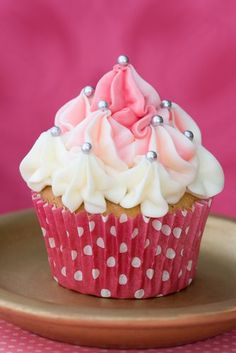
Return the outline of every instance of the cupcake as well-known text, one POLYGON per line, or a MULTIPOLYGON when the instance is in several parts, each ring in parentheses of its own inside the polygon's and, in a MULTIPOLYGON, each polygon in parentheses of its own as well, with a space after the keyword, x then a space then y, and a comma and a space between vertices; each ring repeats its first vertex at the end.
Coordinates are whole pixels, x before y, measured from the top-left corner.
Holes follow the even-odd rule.
POLYGON ((113 69, 102 77, 95 88, 87 85, 77 97, 68 102, 56 113, 54 126, 41 134, 30 151, 20 164, 20 172, 32 192, 32 198, 38 217, 47 250, 52 276, 61 286, 81 293, 109 298, 147 298, 161 296, 179 291, 190 285, 195 275, 201 239, 213 197, 222 190, 224 181, 223 171, 215 157, 202 146, 200 129, 191 117, 177 104, 168 100, 161 100, 155 89, 141 78, 129 61, 127 56, 121 55, 113 69))

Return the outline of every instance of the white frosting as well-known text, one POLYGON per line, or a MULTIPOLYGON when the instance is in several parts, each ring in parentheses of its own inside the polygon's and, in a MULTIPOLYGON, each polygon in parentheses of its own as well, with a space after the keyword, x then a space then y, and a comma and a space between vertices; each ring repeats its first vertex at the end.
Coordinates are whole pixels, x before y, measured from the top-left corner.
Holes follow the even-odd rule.
POLYGON ((168 204, 177 203, 186 191, 203 198, 213 197, 223 189, 224 177, 222 169, 216 158, 201 145, 201 133, 199 127, 187 113, 174 102, 170 110, 160 107, 160 99, 155 90, 138 75, 132 66, 120 69, 117 65, 113 71, 105 76, 105 83, 100 82, 94 99, 99 100, 100 96, 104 99, 107 95, 113 101, 110 110, 97 110, 93 108, 97 104, 91 97, 87 98, 83 92, 77 97, 62 107, 55 116, 55 124, 59 126, 62 132, 61 136, 53 137, 49 131, 41 134, 30 151, 20 164, 20 171, 28 186, 33 190, 39 192, 46 186, 51 185, 54 196, 61 196, 63 204, 72 212, 79 208, 82 202, 89 213, 102 213, 106 211, 106 199, 116 203, 127 209, 140 205, 142 214, 149 217, 162 217, 168 212, 168 204), (150 125, 151 118, 154 113, 162 116, 165 122, 161 125, 154 127, 150 125), (87 154, 81 151, 81 146, 85 141, 92 144, 92 150, 87 154), (132 90, 126 96, 119 99, 120 85, 125 83, 126 90, 132 90), (157 159, 151 162, 145 156, 148 151, 156 151, 157 159), (195 136, 192 142, 182 133, 186 130, 191 130, 195 136), (139 102, 135 101, 135 93, 139 102))
POLYGON ((146 216, 151 217, 160 217, 166 214, 168 210, 168 203, 175 203, 182 197, 185 191, 185 187, 171 178, 171 177, 162 165, 157 161, 150 162, 145 157, 141 157, 141 159, 136 166, 120 174, 119 180, 120 184, 125 186, 126 190, 125 194, 120 203, 121 206, 125 208, 131 208, 140 204, 142 213, 146 216))
POLYGON ((62 196, 62 203, 73 212, 84 202, 85 208, 89 213, 101 213, 105 212, 106 208, 105 195, 108 190, 112 188, 115 191, 117 187, 113 179, 106 173, 105 168, 101 160, 100 160, 93 154, 88 155, 80 151, 68 162, 68 164, 55 172, 52 178, 52 190, 55 196, 62 196))
POLYGON ((200 197, 208 198, 213 196, 221 192, 224 186, 224 174, 222 169, 219 163, 213 155, 202 146, 198 144, 197 153, 198 167, 196 175, 194 181, 188 186, 188 190, 192 193, 200 197))
POLYGON ((62 141, 61 137, 53 137, 49 131, 46 131, 41 134, 30 151, 22 161, 20 165, 20 171, 23 178, 31 189, 38 192, 42 190, 46 186, 52 184, 52 179, 54 172, 63 166, 68 160, 68 153, 62 141))

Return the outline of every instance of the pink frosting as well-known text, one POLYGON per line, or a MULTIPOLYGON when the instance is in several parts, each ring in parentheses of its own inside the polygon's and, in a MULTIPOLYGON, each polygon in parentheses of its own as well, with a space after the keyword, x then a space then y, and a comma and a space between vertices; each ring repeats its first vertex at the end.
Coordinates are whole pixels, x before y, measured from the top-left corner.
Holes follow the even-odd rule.
POLYGON ((119 65, 115 65, 112 71, 104 75, 98 83, 96 89, 91 108, 93 111, 97 109, 97 105, 100 100, 106 100, 112 113, 113 118, 123 125, 130 128, 136 122, 140 119, 150 114, 150 110, 157 108, 160 104, 160 98, 157 92, 146 82, 138 75, 134 68, 130 65, 123 67, 119 65))
POLYGON ((196 154, 196 147, 182 132, 189 129, 193 132, 197 142, 201 143, 201 135, 199 129, 191 117, 174 103, 171 110, 160 108, 161 100, 156 90, 139 76, 132 65, 123 66, 115 65, 113 70, 104 75, 98 83, 92 98, 87 98, 83 92, 77 97, 66 104, 57 112, 54 123, 59 126, 66 135, 66 147, 70 149, 81 145, 85 141, 90 141, 93 145, 95 154, 108 165, 121 170, 134 165, 136 155, 144 155, 150 148, 150 144, 153 128, 150 123, 153 115, 157 114, 162 116, 164 121, 163 125, 155 128, 156 142, 154 148, 158 153, 160 162, 171 172, 187 175, 192 178, 196 168, 190 162, 196 154), (108 110, 103 111, 97 109, 99 100, 105 100, 109 106, 108 110))
POLYGON ((88 98, 83 94, 80 94, 80 95, 66 103, 66 104, 59 109, 55 117, 55 125, 60 127, 63 133, 64 132, 65 132, 72 129, 85 119, 85 117, 91 112, 90 105, 88 98))

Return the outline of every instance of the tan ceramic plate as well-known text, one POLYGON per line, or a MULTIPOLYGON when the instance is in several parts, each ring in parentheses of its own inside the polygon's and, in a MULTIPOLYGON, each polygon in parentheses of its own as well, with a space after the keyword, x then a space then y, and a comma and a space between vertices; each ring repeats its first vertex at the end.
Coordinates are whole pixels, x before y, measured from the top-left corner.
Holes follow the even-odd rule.
POLYGON ((232 220, 214 217, 209 218, 202 245, 197 277, 189 288, 179 293, 165 297, 145 300, 129 300, 99 299, 95 297, 83 295, 64 289, 51 279, 43 242, 36 219, 32 211, 25 211, 0 217, 0 316, 28 330, 53 339, 83 345, 113 347, 157 347, 181 344, 206 338, 220 333, 224 331, 236 328, 236 223, 232 220))

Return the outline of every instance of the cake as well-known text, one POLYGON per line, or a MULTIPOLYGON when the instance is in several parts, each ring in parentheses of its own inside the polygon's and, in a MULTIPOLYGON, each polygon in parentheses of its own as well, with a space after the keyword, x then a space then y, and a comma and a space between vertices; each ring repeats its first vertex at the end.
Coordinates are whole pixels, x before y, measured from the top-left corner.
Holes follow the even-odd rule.
POLYGON ((91 86, 84 87, 79 95, 67 103, 56 113, 54 126, 41 134, 30 151, 20 163, 20 173, 32 192, 32 198, 38 217, 46 247, 52 276, 61 286, 82 293, 107 298, 147 298, 161 296, 179 291, 189 286, 195 276, 201 240, 213 197, 223 189, 224 175, 221 166, 214 156, 204 148, 201 142, 201 132, 194 120, 177 104, 169 100, 161 100, 156 90, 140 77, 125 55, 120 55, 114 68, 101 78, 95 88, 91 86))

